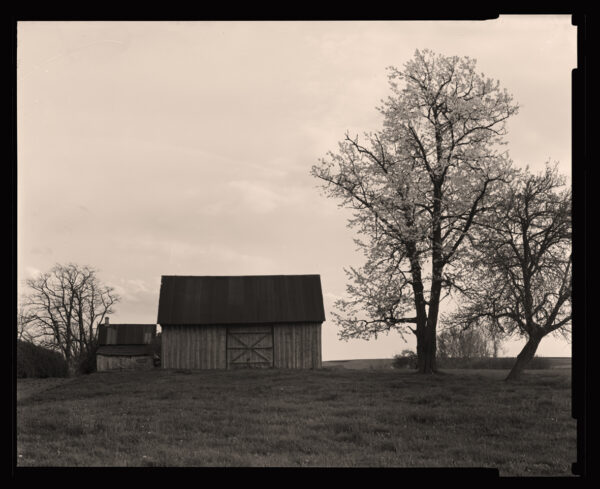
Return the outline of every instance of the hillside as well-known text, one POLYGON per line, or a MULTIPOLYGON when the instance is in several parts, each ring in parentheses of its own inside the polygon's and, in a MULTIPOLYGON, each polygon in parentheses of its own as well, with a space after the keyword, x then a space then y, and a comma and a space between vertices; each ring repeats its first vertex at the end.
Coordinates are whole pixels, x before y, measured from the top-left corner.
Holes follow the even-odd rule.
POLYGON ((437 376, 421 376, 407 370, 365 368, 366 363, 357 361, 317 370, 191 371, 165 370, 97 373, 77 378, 23 398, 17 404, 17 450, 19 466, 283 466, 340 467, 497 467, 502 475, 570 475, 571 462, 575 461, 576 428, 571 415, 570 371, 561 369, 526 372, 522 381, 503 383, 504 370, 453 370, 437 376))

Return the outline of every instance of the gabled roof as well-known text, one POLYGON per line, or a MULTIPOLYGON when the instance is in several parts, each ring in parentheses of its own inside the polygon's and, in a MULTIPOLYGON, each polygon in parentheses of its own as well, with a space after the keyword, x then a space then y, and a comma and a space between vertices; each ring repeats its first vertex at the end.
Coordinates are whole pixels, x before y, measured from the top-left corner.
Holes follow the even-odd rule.
POLYGON ((106 356, 139 356, 154 355, 150 345, 105 345, 98 348, 96 354, 106 356))
POLYGON ((320 278, 320 275, 266 275, 262 276, 162 276, 157 320, 158 324, 234 324, 296 322, 323 322, 325 318, 320 278))
POLYGON ((118 345, 141 344, 149 343, 151 339, 156 335, 156 324, 112 324, 108 325, 102 324, 98 324, 98 339, 99 345, 118 345))

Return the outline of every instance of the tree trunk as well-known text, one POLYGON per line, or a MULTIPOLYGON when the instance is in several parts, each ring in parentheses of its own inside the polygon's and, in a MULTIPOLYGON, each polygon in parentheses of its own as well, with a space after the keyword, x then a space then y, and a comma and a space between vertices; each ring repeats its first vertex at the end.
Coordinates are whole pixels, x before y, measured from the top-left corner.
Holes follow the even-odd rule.
POLYGON ((70 378, 72 377, 76 377, 78 373, 78 367, 71 362, 71 363, 68 364, 67 372, 67 376, 70 378))
POLYGON ((519 354, 515 363, 505 380, 518 380, 526 366, 534 356, 540 342, 543 336, 530 336, 526 344, 522 350, 519 354))
POLYGON ((434 336, 433 351, 428 328, 428 319, 426 309, 426 304, 424 298, 424 292, 421 274, 421 266, 417 257, 416 249, 413 245, 409 250, 411 266, 411 272, 413 279, 413 286, 415 305, 416 318, 417 356, 417 369, 419 373, 433 373, 435 366, 435 338, 434 336))
POLYGON ((78 371, 79 371, 76 359, 77 358, 70 354, 67 354, 65 360, 66 360, 67 368, 67 376, 70 377, 74 377, 78 375, 78 371))
POLYGON ((417 369, 418 373, 428 374, 437 373, 436 362, 436 353, 435 332, 432 339, 431 329, 423 327, 417 336, 417 369))
MULTIPOLYGON (((436 330, 439 307, 439 300, 441 288, 441 281, 433 281, 429 310, 428 316, 424 319, 423 324, 417 337, 418 373, 431 374, 437 372, 436 359, 437 342, 436 334, 436 330)), ((417 323, 417 327, 421 326, 417 323)))

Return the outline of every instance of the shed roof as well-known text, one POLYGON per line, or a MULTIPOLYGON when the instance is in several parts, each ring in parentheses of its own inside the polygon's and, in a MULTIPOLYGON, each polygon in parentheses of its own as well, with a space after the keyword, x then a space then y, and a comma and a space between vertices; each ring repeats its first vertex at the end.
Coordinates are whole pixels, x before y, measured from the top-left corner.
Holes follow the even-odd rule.
POLYGON ((98 355, 111 356, 141 356, 152 355, 153 353, 150 345, 106 345, 98 347, 96 354, 98 355))
POLYGON ((325 318, 320 277, 319 275, 265 275, 261 276, 162 276, 157 320, 158 324, 236 324, 292 322, 323 322, 325 318))
POLYGON ((116 330, 116 337, 111 335, 110 342, 107 333, 107 325, 101 324, 98 325, 98 341, 100 345, 105 345, 110 344, 117 345, 140 344, 148 343, 148 338, 144 337, 150 333, 150 337, 156 336, 156 324, 115 324, 117 323, 108 325, 108 327, 116 330))

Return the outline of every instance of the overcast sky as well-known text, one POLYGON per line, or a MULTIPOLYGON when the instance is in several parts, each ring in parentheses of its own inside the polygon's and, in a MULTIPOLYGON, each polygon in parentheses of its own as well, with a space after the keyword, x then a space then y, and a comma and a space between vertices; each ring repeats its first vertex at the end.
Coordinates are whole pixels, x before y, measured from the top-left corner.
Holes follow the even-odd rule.
MULTIPOLYGON (((576 67, 576 31, 569 16, 503 16, 498 20, 458 22, 381 21, 377 22, 19 22, 17 55, 18 157, 18 283, 58 262, 96 266, 101 281, 114 287, 122 297, 111 322, 156 322, 161 275, 321 274, 327 318, 334 300, 345 293, 344 267, 363 264, 346 223, 349 213, 321 195, 309 169, 348 132, 360 134, 381 128, 381 115, 374 109, 389 92, 385 67, 401 67, 419 49, 428 48, 443 54, 476 57, 479 71, 500 81, 520 105, 520 112, 508 122, 508 150, 516 165, 540 170, 548 159, 559 162, 561 173, 571 176, 571 70, 576 67)), ((323 324, 323 359, 385 358, 415 345, 392 333, 375 341, 338 341, 336 325, 330 319, 323 324)), ((547 337, 538 348, 538 355, 569 356, 571 345, 547 337)), ((522 342, 508 344, 506 355, 517 354, 522 342)))

